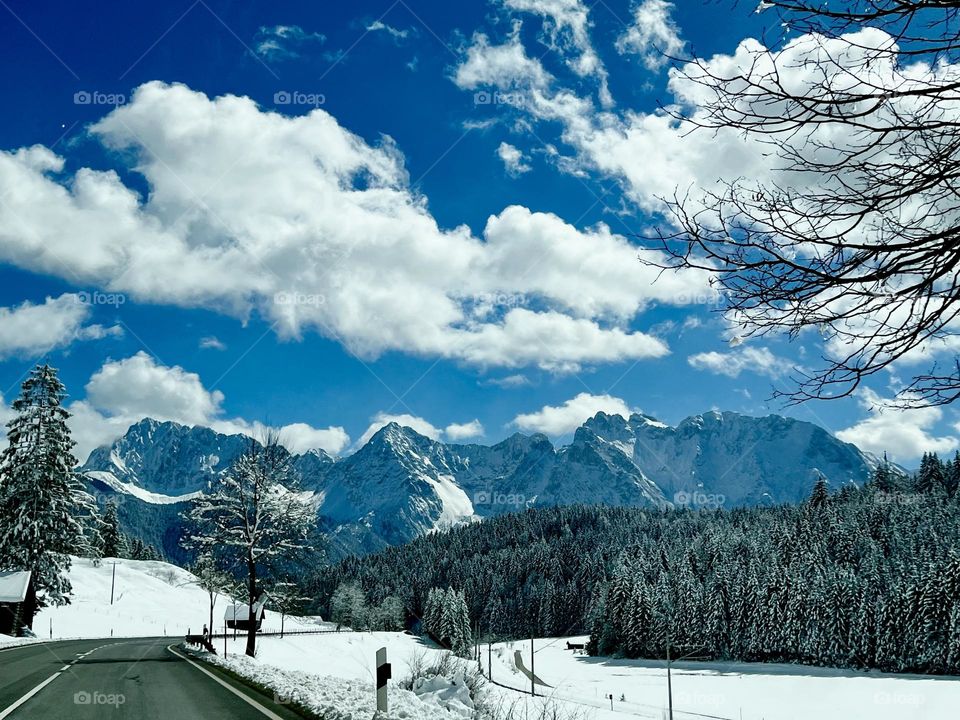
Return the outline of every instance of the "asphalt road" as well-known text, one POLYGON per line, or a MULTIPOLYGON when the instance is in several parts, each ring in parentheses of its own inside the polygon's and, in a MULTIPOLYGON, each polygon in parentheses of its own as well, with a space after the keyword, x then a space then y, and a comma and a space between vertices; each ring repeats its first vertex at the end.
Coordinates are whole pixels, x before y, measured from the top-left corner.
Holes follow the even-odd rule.
POLYGON ((297 720, 300 716, 267 696, 233 680, 207 665, 198 666, 167 648, 178 643, 173 637, 152 639, 67 641, 29 645, 0 651, 0 720, 71 720, 135 718, 139 720, 265 720, 297 720))

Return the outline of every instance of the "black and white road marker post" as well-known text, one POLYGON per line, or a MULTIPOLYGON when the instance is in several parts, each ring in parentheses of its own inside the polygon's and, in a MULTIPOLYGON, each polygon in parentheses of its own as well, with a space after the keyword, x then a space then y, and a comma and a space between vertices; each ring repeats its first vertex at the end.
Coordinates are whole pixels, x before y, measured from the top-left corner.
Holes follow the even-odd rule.
POLYGON ((377 708, 377 713, 385 715, 388 711, 387 690, 387 682, 392 676, 392 669, 391 664, 387 662, 387 650, 385 647, 378 650, 376 656, 376 663, 377 667, 376 678, 377 708))

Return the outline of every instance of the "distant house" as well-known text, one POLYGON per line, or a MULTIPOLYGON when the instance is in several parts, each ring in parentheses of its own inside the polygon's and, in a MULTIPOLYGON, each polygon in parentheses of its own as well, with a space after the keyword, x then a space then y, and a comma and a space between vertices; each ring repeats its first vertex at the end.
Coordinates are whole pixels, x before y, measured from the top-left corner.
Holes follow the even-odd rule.
POLYGON ((32 629, 34 616, 37 610, 37 600, 31 572, 27 571, 0 571, 0 634, 15 636, 20 636, 24 627, 32 629))
MULTIPOLYGON (((228 629, 243 630, 250 630, 251 620, 250 606, 245 603, 243 604, 227 605, 224 618, 228 629)), ((253 617, 256 618, 256 630, 259 631, 265 618, 265 606, 267 599, 266 593, 261 593, 254 605, 253 610, 253 617)))

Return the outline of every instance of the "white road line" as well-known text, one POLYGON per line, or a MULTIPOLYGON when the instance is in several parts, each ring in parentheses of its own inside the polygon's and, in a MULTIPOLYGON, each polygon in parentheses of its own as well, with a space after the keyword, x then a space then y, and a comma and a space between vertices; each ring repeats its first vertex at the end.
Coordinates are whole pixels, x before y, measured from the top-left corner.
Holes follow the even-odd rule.
POLYGON ((2 712, 0 715, 0 720, 3 720, 12 714, 16 710, 58 677, 60 676, 61 672, 57 672, 39 685, 34 688, 21 698, 2 712))
MULTIPOLYGON (((253 707, 271 720, 283 720, 283 719, 259 703, 238 690, 209 671, 197 663, 174 650, 172 645, 167 647, 168 651, 187 662, 253 707)), ((0 720, 6 716, 0 715, 0 720)))

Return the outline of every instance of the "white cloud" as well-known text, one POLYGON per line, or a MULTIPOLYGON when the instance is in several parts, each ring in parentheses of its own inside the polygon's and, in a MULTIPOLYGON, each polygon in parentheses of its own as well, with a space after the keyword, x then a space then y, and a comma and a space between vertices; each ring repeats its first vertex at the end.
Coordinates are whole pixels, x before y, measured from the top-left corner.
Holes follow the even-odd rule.
POLYGON ((600 412, 604 412, 611 415, 620 415, 626 418, 630 416, 631 410, 624 400, 607 394, 595 395, 588 393, 581 393, 559 406, 545 406, 536 412, 518 415, 511 423, 524 431, 539 432, 553 436, 562 436, 574 431, 588 419, 600 412))
POLYGON ((367 443, 378 431, 388 424, 393 423, 410 428, 422 435, 435 440, 439 440, 443 431, 421 417, 410 414, 392 414, 380 412, 375 417, 367 429, 356 443, 356 447, 360 447, 367 443))
POLYGON ((26 301, 12 308, 0 307, 0 358, 16 356, 25 357, 41 355, 54 349, 64 347, 77 340, 92 340, 123 334, 119 327, 106 327, 99 325, 84 325, 92 313, 92 306, 82 301, 82 296, 74 293, 67 293, 55 298, 47 297, 43 304, 36 304, 26 301))
POLYGON ((516 11, 536 14, 544 19, 544 27, 549 46, 565 56, 572 53, 573 57, 567 58, 567 64, 581 77, 595 76, 599 83, 599 91, 601 102, 605 105, 612 105, 612 99, 607 84, 607 71, 592 44, 589 35, 589 8, 580 0, 502 0, 506 7, 516 11))
POLYGON ((532 383, 530 379, 524 375, 518 374, 514 374, 499 378, 492 378, 484 382, 484 384, 494 385, 503 388, 516 388, 531 385, 532 383))
POLYGON ((451 441, 458 441, 482 437, 486 433, 482 424, 477 418, 467 423, 454 423, 447 426, 444 430, 444 436, 451 441))
POLYGON ((94 136, 124 157, 133 158, 150 191, 142 196, 122 183, 119 174, 82 168, 71 177, 63 177, 64 160, 42 146, 0 154, 0 259, 33 271, 64 276, 125 293, 131 300, 215 309, 245 319, 254 311, 276 324, 280 336, 294 339, 311 330, 338 340, 359 356, 374 357, 391 350, 487 366, 536 366, 557 371, 573 370, 583 365, 660 356, 669 351, 664 343, 632 328, 636 314, 652 302, 684 304, 709 295, 705 273, 689 273, 652 282, 657 275, 636 260, 636 247, 604 226, 581 232, 553 215, 512 207, 490 218, 483 238, 474 237, 466 226, 442 230, 410 186, 402 157, 389 138, 374 146, 344 129, 323 109, 295 118, 261 111, 251 99, 231 96, 213 99, 182 86, 155 82, 139 87, 128 104, 114 110, 91 128, 94 136), (478 317, 472 313, 477 297, 529 295, 536 310, 513 308, 478 317), (562 234, 558 242, 548 242, 545 230, 562 234))
POLYGON ((858 394, 861 407, 870 413, 867 417, 851 427, 836 433, 838 439, 851 443, 864 450, 880 455, 886 452, 897 462, 906 463, 917 460, 926 452, 948 453, 960 448, 960 440, 954 436, 936 436, 931 434, 934 427, 943 417, 943 409, 936 407, 902 410, 891 406, 892 400, 880 397, 874 390, 864 389, 858 394))
POLYGON ((226 344, 214 336, 202 337, 199 343, 199 347, 202 349, 213 349, 221 351, 226 350, 227 348, 226 344))
POLYGON ((300 57, 301 47, 312 44, 323 44, 327 38, 321 33, 304 31, 299 25, 278 25, 271 27, 261 27, 255 38, 255 53, 268 60, 275 60, 300 57))
POLYGON ((793 362, 775 355, 766 347, 748 347, 736 351, 724 353, 714 351, 695 354, 688 357, 688 362, 692 367, 733 378, 738 377, 742 372, 747 371, 775 378, 788 374, 793 362))
POLYGON ((379 20, 378 20, 365 27, 368 32, 375 32, 382 31, 387 33, 396 40, 406 39, 410 32, 408 29, 399 29, 391 26, 379 20))
POLYGON ((622 54, 631 53, 640 56, 646 67, 653 72, 661 69, 668 61, 669 57, 675 57, 682 51, 685 43, 681 38, 679 29, 672 17, 674 5, 666 0, 645 0, 634 8, 633 22, 617 41, 617 48, 622 54))
POLYGON ((107 361, 91 378, 86 387, 86 399, 93 406, 113 416, 144 417, 174 421, 190 425, 203 424, 222 412, 223 394, 217 390, 210 392, 202 384, 199 375, 186 371, 178 366, 169 367, 157 364, 152 357, 141 351, 129 358, 117 361, 107 361))
MULTIPOLYGON (((72 403, 68 408, 72 415, 70 426, 77 445, 76 454, 82 463, 94 448, 113 442, 133 424, 145 417, 191 425, 203 425, 223 433, 241 433, 260 439, 269 428, 258 421, 248 421, 241 418, 224 418, 222 406, 225 397, 219 390, 207 390, 198 375, 177 366, 168 367, 157 362, 143 351, 129 358, 106 361, 86 384, 86 399, 72 403)), ((284 445, 293 452, 302 452, 308 449, 321 448, 333 454, 339 453, 350 441, 342 427, 315 428, 300 422, 276 428, 284 445)))
POLYGON ((501 142, 497 149, 497 155, 503 163, 508 173, 512 176, 518 176, 531 170, 531 166, 527 162, 528 158, 517 147, 505 142, 501 142))

